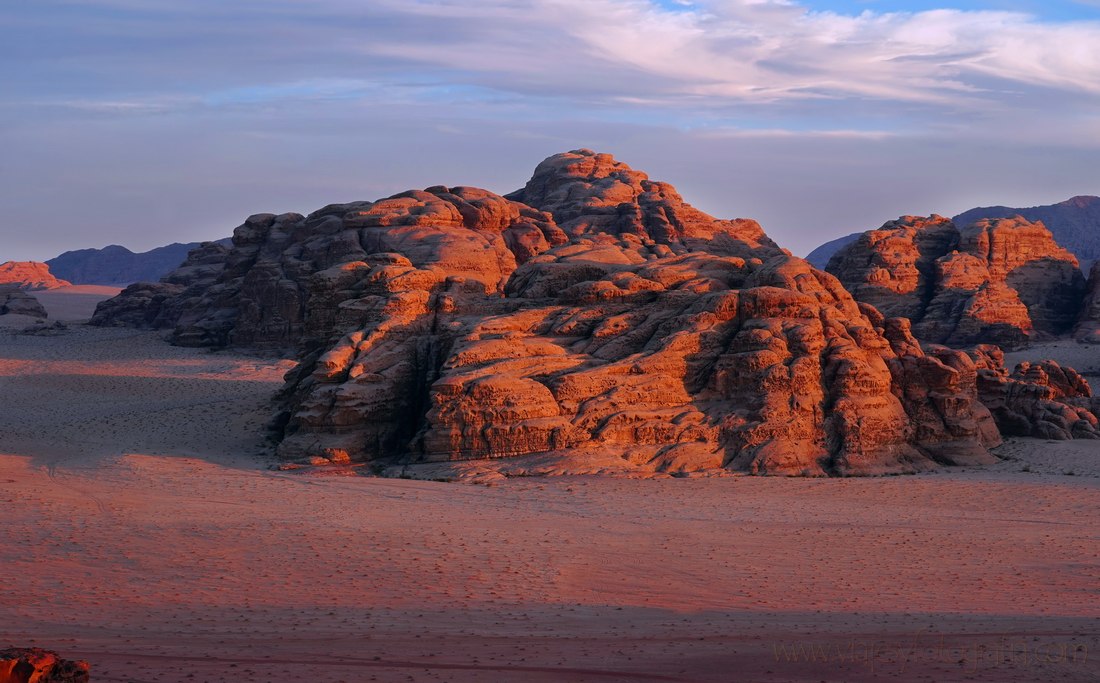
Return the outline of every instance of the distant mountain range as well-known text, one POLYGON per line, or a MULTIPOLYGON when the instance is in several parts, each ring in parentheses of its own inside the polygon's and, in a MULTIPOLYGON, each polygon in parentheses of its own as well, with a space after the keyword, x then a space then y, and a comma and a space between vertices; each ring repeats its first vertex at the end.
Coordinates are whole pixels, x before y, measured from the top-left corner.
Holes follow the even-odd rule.
MULTIPOLYGON (((163 276, 177 267, 186 259, 188 252, 202 244, 196 243, 175 243, 137 254, 122 246, 112 245, 99 249, 84 249, 66 252, 45 262, 54 276, 76 284, 87 284, 121 286, 137 282, 157 282, 163 276)), ((227 237, 218 243, 229 245, 231 241, 227 237)))
POLYGON ((864 232, 855 232, 841 237, 822 244, 807 255, 806 259, 816 268, 823 270, 825 269, 831 257, 846 246, 857 240, 864 232))
MULTIPOLYGON (((1017 208, 1002 206, 973 208, 956 216, 951 220, 961 228, 983 219, 1008 218, 1018 214, 1030 221, 1041 221, 1051 231, 1059 245, 1067 249, 1077 257, 1083 270, 1087 273, 1091 263, 1100 260, 1100 196, 1078 196, 1057 204, 1025 208, 1017 208)), ((863 233, 857 232, 828 242, 813 250, 806 258, 813 266, 824 269, 833 254, 854 241, 863 233)))

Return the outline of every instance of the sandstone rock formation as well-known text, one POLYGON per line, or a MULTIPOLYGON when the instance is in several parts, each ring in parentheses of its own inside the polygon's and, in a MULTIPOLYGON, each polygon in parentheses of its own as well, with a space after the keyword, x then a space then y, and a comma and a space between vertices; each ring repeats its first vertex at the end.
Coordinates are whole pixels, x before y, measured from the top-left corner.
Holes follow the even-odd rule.
POLYGON ((9 261, 0 264, 0 285, 13 285, 25 290, 35 290, 52 289, 61 287, 70 286, 70 282, 56 278, 52 275, 48 266, 43 263, 28 261, 21 262, 9 261))
POLYGON ((1009 436, 1030 436, 1047 439, 1064 440, 1077 438, 1100 439, 1100 399, 1094 397, 1087 381, 1071 368, 1065 368, 1050 360, 1039 363, 1021 363, 1010 374, 1003 366, 1003 354, 997 346, 981 345, 970 352, 978 368, 978 390, 982 401, 991 411, 1002 434, 1009 436))
POLYGON ((38 318, 44 318, 48 317, 47 311, 35 297, 13 285, 0 285, 0 315, 12 314, 30 316, 38 318))
POLYGON ((705 248, 708 253, 733 256, 756 257, 781 251, 754 220, 718 220, 688 205, 670 184, 650 180, 647 175, 617 161, 611 155, 580 150, 553 156, 539 164, 529 182, 520 190, 507 197, 550 213, 561 228, 573 237, 595 234, 632 235, 668 248, 656 250, 661 254, 680 254, 705 248))
POLYGON ((1096 261, 1092 268, 1088 280, 1086 295, 1083 302, 1077 325, 1074 332, 1074 337, 1081 342, 1091 344, 1100 344, 1100 261, 1096 261))
POLYGON ((836 275, 858 300, 874 305, 886 315, 911 318, 915 335, 924 341, 958 347, 988 342, 1012 348, 1030 340, 1048 338, 1068 332, 1076 320, 1085 283, 1073 255, 1058 246, 1044 226, 1020 218, 984 220, 960 229, 951 221, 938 215, 927 218, 907 216, 868 232, 833 256, 826 270, 836 275))
MULTIPOLYGON (((112 245, 99 249, 83 249, 65 252, 45 262, 53 273, 76 284, 86 284, 122 286, 140 282, 156 282, 181 264, 191 250, 200 247, 200 243, 174 243, 144 252, 136 253, 120 245, 112 245)), ((228 247, 229 239, 217 242, 228 247)))
POLYGON ((1077 196, 1056 204, 1022 208, 999 206, 973 208, 953 218, 956 225, 969 225, 984 219, 1007 218, 1021 216, 1029 221, 1042 223, 1050 230, 1058 244, 1074 254, 1086 270, 1100 258, 1100 196, 1077 196))
POLYGON ((87 662, 61 659, 56 653, 38 648, 9 648, 0 651, 0 683, 87 683, 90 679, 90 668, 87 662))
POLYGON ((130 288, 98 309, 95 324, 137 324, 169 329, 176 343, 212 346, 297 347, 301 357, 282 394, 278 453, 290 463, 367 463, 378 468, 434 463, 490 462, 535 456, 554 459, 557 471, 593 471, 569 465, 594 458, 626 470, 675 474, 728 469, 765 474, 843 475, 922 471, 942 465, 992 462, 988 449, 1001 441, 992 416, 978 398, 978 367, 968 355, 946 349, 926 355, 904 319, 886 319, 873 307, 857 303, 836 278, 779 249, 752 220, 717 220, 685 204, 674 189, 602 154, 580 150, 544 160, 524 188, 505 197, 472 188, 433 187, 380 200, 328 206, 312 214, 255 215, 234 231, 232 249, 203 248, 159 284, 130 288))

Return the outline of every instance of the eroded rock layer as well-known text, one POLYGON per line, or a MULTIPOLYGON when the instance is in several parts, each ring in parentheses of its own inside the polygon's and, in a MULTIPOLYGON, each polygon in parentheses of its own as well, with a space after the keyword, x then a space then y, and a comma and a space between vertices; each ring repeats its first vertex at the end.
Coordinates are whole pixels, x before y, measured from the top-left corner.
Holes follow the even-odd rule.
POLYGON ((1031 223, 1019 217, 986 220, 961 228, 940 215, 927 218, 907 216, 864 234, 831 257, 827 270, 837 276, 858 300, 872 304, 888 316, 903 316, 912 319, 914 335, 924 341, 958 347, 990 342, 1009 347, 1068 333, 1076 321, 1085 282, 1074 256, 1057 245, 1042 223, 1031 223))
POLYGON ((96 323, 168 327, 177 343, 202 345, 297 346, 301 358, 282 393, 278 452, 286 461, 304 463, 369 463, 377 468, 540 458, 554 462, 554 472, 619 470, 678 473, 736 470, 765 474, 867 474, 923 471, 941 465, 991 462, 1001 435, 978 393, 978 366, 969 355, 944 348, 926 355, 903 318, 886 318, 870 305, 857 303, 836 278, 779 249, 752 220, 717 220, 685 204, 674 189, 601 154, 580 150, 544 160, 524 189, 503 197, 477 189, 434 187, 373 202, 332 205, 310 215, 256 215, 235 231, 231 249, 207 245, 158 285, 129 289, 97 310, 96 323))

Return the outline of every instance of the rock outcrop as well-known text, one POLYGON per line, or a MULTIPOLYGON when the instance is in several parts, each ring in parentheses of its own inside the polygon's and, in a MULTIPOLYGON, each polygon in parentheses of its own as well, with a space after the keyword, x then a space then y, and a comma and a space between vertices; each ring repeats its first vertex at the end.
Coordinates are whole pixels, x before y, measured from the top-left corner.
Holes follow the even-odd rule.
MULTIPOLYGON (((179 266, 187 257, 190 251, 202 245, 197 243, 175 243, 138 253, 119 245, 112 245, 99 249, 83 249, 65 252, 46 262, 53 273, 76 284, 85 284, 121 286, 142 282, 156 282, 179 266)), ((224 246, 228 246, 229 239, 217 241, 224 246)))
POLYGON ((545 160, 524 188, 504 197, 471 188, 434 187, 381 200, 329 206, 308 215, 254 215, 234 232, 232 248, 192 253, 184 267, 156 285, 129 289, 97 310, 96 324, 137 324, 170 329, 175 343, 213 346, 298 347, 300 359, 280 397, 279 455, 289 463, 366 463, 379 470, 543 459, 557 472, 616 471, 680 473, 733 470, 763 474, 852 475, 923 471, 942 465, 993 462, 988 449, 1001 441, 993 417, 978 396, 978 367, 967 354, 946 349, 925 354, 905 319, 883 317, 874 307, 857 303, 836 278, 779 249, 752 220, 717 220, 685 204, 674 189, 601 154, 581 149, 545 160))
POLYGON ((90 679, 90 668, 88 663, 84 661, 65 660, 55 653, 39 648, 9 648, 0 651, 0 682, 7 683, 87 683, 90 679))
POLYGON ((703 249, 712 254, 746 257, 757 257, 782 251, 764 232, 758 223, 749 219, 719 220, 686 204, 673 186, 666 183, 650 180, 646 174, 633 169, 609 155, 579 150, 553 156, 540 163, 525 187, 511 194, 507 198, 535 207, 552 215, 562 230, 574 238, 589 235, 631 235, 659 246, 656 252, 660 254, 680 254, 703 249))
POLYGON ((834 255, 826 269, 838 277, 858 300, 875 306, 885 315, 911 318, 915 335, 923 341, 960 347, 989 342, 1012 348, 1034 339, 1046 339, 1069 332, 1076 321, 1085 283, 1074 256, 1057 245, 1044 225, 1019 218, 984 220, 960 229, 951 221, 938 215, 927 218, 907 216, 866 233, 834 255))
POLYGON ((1074 254, 1086 270, 1100 258, 1100 196, 1078 196, 1056 204, 1023 208, 999 206, 974 208, 959 215, 953 219, 957 225, 969 225, 984 219, 1009 218, 1019 215, 1031 222, 1041 222, 1050 230, 1058 244, 1074 254))
POLYGON ((1076 327, 1074 331, 1074 336, 1079 342, 1091 344, 1100 344, 1100 260, 1093 265, 1089 277, 1085 295, 1076 327))
POLYGON ((13 285, 21 289, 30 291, 56 288, 70 286, 70 282, 56 278, 50 271, 49 267, 44 263, 29 261, 20 262, 10 261, 0 264, 0 285, 13 285))
POLYGON ((978 391, 982 401, 991 411, 1002 434, 1006 436, 1029 436, 1047 439, 1064 440, 1079 438, 1100 439, 1100 421, 1096 418, 1100 410, 1100 400, 1093 396, 1088 382, 1071 368, 1066 368, 1051 360, 1035 363, 1021 363, 1010 373, 1003 367, 1003 352, 997 346, 981 345, 972 350, 971 354, 978 368, 978 391))
POLYGON ((12 314, 29 316, 37 318, 48 318, 48 312, 34 296, 20 289, 15 285, 0 285, 0 315, 12 314))

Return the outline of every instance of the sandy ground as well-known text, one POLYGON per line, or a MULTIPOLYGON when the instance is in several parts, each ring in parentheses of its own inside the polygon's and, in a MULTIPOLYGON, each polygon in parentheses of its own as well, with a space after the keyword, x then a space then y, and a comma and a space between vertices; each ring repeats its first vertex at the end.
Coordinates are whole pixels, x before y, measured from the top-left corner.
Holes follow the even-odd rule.
POLYGON ((493 486, 275 472, 258 431, 287 362, 169 347, 152 333, 71 326, 61 336, 31 337, 0 332, 0 511, 4 541, 0 546, 0 645, 37 645, 91 661, 95 681, 991 681, 1091 681, 1100 679, 1100 447, 1095 443, 1010 442, 1001 449, 1006 461, 987 469, 876 479, 811 480, 744 477, 648 480, 593 478, 513 479, 493 486))
POLYGON ((82 321, 91 318, 96 305, 101 301, 114 296, 120 292, 122 288, 116 287, 93 285, 75 285, 56 289, 31 292, 49 312, 51 321, 82 321))

